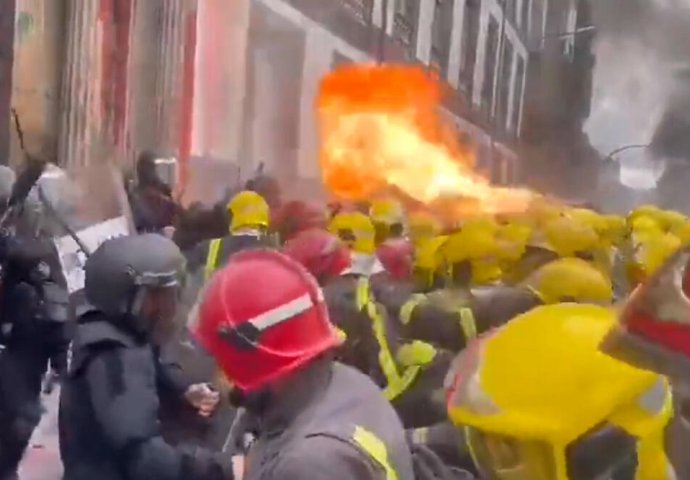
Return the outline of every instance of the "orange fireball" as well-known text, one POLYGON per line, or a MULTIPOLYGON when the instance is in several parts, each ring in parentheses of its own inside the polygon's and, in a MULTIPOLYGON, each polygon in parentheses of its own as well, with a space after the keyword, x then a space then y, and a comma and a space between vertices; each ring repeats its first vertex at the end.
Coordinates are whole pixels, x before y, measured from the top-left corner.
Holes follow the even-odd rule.
POLYGON ((455 142, 438 115, 441 97, 439 85, 421 68, 408 66, 386 65, 347 65, 329 74, 322 80, 317 103, 320 131, 320 161, 324 182, 334 196, 351 200, 368 199, 391 187, 424 204, 457 203, 459 213, 471 204, 473 211, 491 213, 525 210, 534 195, 529 190, 493 187, 488 180, 474 171, 474 155, 469 149, 455 142))

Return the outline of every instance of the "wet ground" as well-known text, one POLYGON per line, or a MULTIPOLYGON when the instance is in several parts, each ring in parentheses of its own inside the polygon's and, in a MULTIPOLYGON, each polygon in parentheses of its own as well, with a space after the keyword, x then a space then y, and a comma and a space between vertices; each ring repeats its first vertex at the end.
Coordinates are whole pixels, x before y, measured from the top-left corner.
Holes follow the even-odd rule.
POLYGON ((20 468, 20 480, 59 480, 62 476, 62 466, 60 461, 59 448, 57 414, 58 406, 59 388, 50 395, 43 398, 46 411, 39 426, 35 431, 20 468))

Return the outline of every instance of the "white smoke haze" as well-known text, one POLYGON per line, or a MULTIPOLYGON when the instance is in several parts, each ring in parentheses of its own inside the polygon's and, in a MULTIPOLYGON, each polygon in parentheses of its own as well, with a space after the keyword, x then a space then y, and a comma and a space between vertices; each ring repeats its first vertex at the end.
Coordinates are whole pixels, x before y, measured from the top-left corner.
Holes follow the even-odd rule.
MULTIPOLYGON (((690 0, 594 0, 594 19, 598 32, 595 48, 596 61, 591 115, 584 127, 593 145, 604 155, 625 145, 654 143, 661 132, 665 139, 669 134, 658 130, 668 128, 667 123, 661 123, 673 106, 690 98, 690 82, 679 77, 678 72, 690 68, 690 0)), ((621 164, 621 182, 630 187, 644 189, 653 188, 663 168, 664 155, 629 151, 617 157, 621 164)), ((654 145, 662 151, 665 145, 654 145)))

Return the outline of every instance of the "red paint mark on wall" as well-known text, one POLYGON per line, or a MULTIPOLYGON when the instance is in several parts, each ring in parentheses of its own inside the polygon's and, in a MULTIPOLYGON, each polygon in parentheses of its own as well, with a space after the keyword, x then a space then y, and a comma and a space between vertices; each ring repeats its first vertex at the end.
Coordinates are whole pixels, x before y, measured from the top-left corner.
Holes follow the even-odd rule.
POLYGON ((185 19, 185 28, 184 32, 185 36, 183 67, 180 132, 179 158, 180 174, 180 178, 177 195, 180 199, 183 196, 188 182, 189 168, 189 158, 191 154, 192 135, 193 127, 193 111, 195 87, 194 77, 195 75, 195 63, 197 39, 197 11, 193 10, 188 13, 185 19))
POLYGON ((101 115, 109 126, 114 145, 121 145, 125 137, 126 119, 127 115, 128 81, 129 74, 128 70, 130 54, 130 41, 134 0, 101 0, 100 5, 99 18, 102 30, 101 59, 102 70, 101 87, 101 115))
POLYGON ((200 33, 204 37, 203 59, 203 73, 202 77, 204 86, 202 99, 203 125, 203 147, 208 150, 216 146, 224 134, 226 125, 221 120, 228 103, 224 95, 227 89, 223 76, 223 67, 224 61, 218 58, 218 51, 224 47, 223 38, 227 36, 228 28, 232 28, 232 18, 229 14, 233 7, 225 0, 206 0, 202 7, 205 13, 202 17, 203 29, 200 33))

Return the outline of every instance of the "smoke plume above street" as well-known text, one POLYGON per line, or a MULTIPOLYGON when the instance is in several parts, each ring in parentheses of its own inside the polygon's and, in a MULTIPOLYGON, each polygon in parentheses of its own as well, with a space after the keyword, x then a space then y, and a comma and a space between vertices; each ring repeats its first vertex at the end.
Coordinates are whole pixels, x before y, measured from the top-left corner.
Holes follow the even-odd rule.
POLYGON ((690 130, 690 77, 690 0, 601 0, 593 2, 594 18, 598 31, 595 47, 596 61, 591 115, 585 127, 593 145, 604 155, 619 147, 632 144, 653 144, 651 157, 642 150, 627 152, 618 159, 624 162, 624 175, 630 184, 643 183, 650 173, 645 164, 650 160, 677 158, 690 159, 690 141, 686 139, 690 130))

